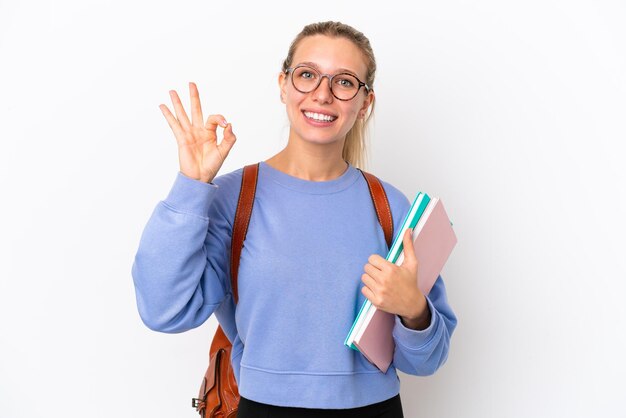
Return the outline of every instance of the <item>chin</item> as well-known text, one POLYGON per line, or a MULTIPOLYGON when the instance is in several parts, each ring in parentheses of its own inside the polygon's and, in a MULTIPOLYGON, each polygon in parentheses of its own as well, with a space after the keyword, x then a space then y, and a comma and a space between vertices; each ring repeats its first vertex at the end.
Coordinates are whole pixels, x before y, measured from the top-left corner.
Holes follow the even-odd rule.
POLYGON ((347 132, 342 134, 336 132, 332 132, 327 130, 316 128, 305 127, 304 129, 297 130, 295 131, 296 137, 300 138, 304 141, 309 143, 313 143, 321 145, 328 144, 335 144, 339 142, 343 143, 346 137, 347 132))
POLYGON ((343 143, 345 136, 341 137, 324 135, 299 135, 302 140, 306 142, 321 145, 335 144, 339 142, 343 143))

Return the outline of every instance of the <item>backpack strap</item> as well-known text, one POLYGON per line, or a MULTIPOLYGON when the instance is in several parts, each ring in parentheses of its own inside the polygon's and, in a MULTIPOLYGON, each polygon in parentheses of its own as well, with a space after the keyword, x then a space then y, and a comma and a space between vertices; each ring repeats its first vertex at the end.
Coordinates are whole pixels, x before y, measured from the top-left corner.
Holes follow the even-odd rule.
POLYGON ((359 169, 363 175, 367 182, 378 219, 380 224, 383 229, 388 248, 391 248, 393 236, 393 221, 388 199, 385 191, 380 181, 376 176, 359 169))
POLYGON ((241 187, 234 221, 231 245, 231 284, 235 305, 238 300, 238 281, 237 281, 240 257, 243 245, 249 224, 253 207, 259 168, 259 163, 250 165, 244 167, 243 171, 241 187))
MULTIPOLYGON (((235 305, 238 300, 238 293, 237 282, 240 256, 251 216, 255 193, 258 174, 258 164, 244 166, 239 198, 235 215, 231 243, 231 258, 230 262, 231 270, 231 285, 235 305)), ((210 348, 210 354, 213 355, 220 348, 230 346, 231 344, 219 323, 210 348)))

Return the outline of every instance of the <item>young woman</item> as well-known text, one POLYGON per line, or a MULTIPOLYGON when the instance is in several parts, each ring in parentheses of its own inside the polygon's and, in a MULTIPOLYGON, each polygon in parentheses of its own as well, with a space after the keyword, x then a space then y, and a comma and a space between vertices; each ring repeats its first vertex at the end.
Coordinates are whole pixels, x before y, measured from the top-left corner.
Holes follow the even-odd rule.
MULTIPOLYGON (((444 284, 440 276, 427 298, 418 290, 417 266, 409 230, 403 239, 408 256, 400 267, 385 260, 387 245, 375 213, 367 183, 358 169, 364 157, 363 134, 374 103, 375 59, 367 37, 349 26, 334 21, 308 25, 293 41, 277 80, 290 123, 289 140, 283 151, 260 163, 255 201, 239 267, 237 304, 235 309, 230 282, 229 255, 233 221, 241 184, 242 169, 216 176, 236 140, 231 124, 221 115, 211 115, 204 123, 197 86, 190 82, 191 116, 190 121, 175 91, 170 91, 175 117, 164 104, 160 107, 176 138, 179 150, 180 170, 166 199, 157 205, 143 233, 132 269, 139 313, 148 327, 161 332, 178 333, 202 325, 214 312, 233 344, 232 361, 241 397, 238 417, 317 416, 402 417, 397 370, 414 375, 431 375, 445 362, 456 318, 447 301, 444 284), (358 352, 343 345, 344 339, 365 297, 381 309, 396 315, 393 335, 396 346, 393 362, 386 373, 382 373, 358 352), (217 142, 217 126, 223 127, 223 139, 217 142)), ((382 180, 397 232, 411 203, 399 190, 382 180)))

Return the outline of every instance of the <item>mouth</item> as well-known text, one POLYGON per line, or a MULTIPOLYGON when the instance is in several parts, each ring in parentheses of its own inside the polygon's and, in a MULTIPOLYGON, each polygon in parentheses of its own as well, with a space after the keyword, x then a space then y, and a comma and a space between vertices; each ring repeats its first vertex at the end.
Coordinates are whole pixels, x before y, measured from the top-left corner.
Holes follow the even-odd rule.
POLYGON ((331 123, 337 119, 337 116, 332 115, 324 113, 320 113, 309 111, 304 110, 302 112, 306 119, 310 121, 320 123, 324 123, 328 124, 331 123))

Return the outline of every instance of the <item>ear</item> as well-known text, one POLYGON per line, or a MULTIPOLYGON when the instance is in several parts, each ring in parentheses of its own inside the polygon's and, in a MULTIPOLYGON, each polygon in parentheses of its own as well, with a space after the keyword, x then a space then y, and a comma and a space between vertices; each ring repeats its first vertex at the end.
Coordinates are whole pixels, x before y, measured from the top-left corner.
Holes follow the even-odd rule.
POLYGON ((360 119, 364 119, 367 114, 367 110, 373 103, 375 99, 375 95, 373 91, 371 90, 370 90, 367 95, 360 109, 359 110, 358 116, 360 119))
POLYGON ((287 82, 287 76, 285 73, 281 71, 278 76, 278 81, 280 92, 280 98, 282 103, 285 103, 287 82))

